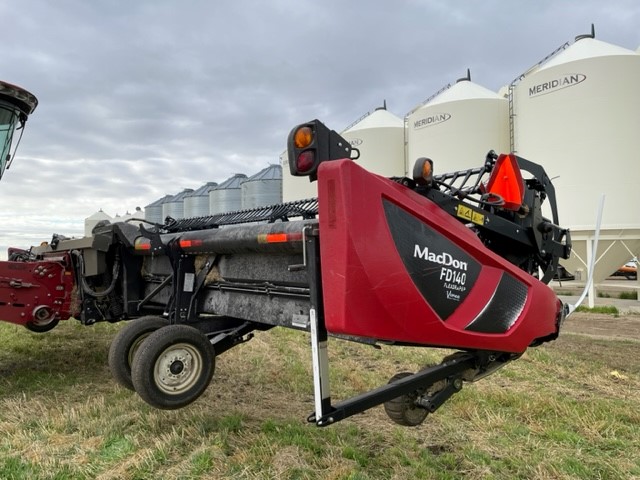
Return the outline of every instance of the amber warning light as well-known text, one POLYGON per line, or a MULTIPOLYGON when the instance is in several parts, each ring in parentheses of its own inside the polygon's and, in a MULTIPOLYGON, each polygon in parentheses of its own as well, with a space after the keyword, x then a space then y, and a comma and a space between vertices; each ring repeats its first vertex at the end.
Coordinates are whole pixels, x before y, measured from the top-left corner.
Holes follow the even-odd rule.
POLYGON ((307 123, 299 125, 293 129, 289 135, 287 146, 290 172, 293 176, 309 176, 311 181, 316 180, 318 167, 323 161, 348 158, 354 160, 359 157, 359 150, 354 148, 342 137, 334 131, 329 129, 317 119, 307 123))

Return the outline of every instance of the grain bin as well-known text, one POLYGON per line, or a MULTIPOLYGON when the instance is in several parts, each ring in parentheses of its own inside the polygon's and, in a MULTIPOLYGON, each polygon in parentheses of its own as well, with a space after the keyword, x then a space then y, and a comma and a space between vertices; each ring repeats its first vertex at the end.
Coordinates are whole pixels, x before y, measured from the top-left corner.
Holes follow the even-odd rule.
POLYGON ((596 40, 594 33, 576 38, 575 42, 552 57, 531 73, 523 76, 513 89, 513 110, 514 148, 518 154, 543 165, 555 184, 561 225, 571 228, 574 250, 570 260, 561 262, 571 272, 578 272, 585 279, 589 258, 594 255, 598 260, 594 274, 596 282, 608 276, 627 260, 640 251, 640 190, 638 186, 640 137, 640 55, 635 51, 596 40), (599 252, 590 252, 600 194, 606 196, 599 252))
POLYGON ((340 135, 346 140, 350 142, 351 146, 357 148, 360 152, 360 157, 356 160, 358 164, 369 171, 386 177, 403 176, 405 172, 404 163, 404 124, 403 120, 386 110, 386 105, 366 115, 344 130, 340 135))
POLYGON ((112 222, 112 217, 107 214, 101 209, 88 217, 84 221, 84 236, 91 236, 93 228, 100 222, 112 222))
POLYGON ((133 219, 144 220, 144 213, 140 207, 136 207, 133 213, 127 212, 121 217, 120 217, 118 221, 123 222, 129 223, 136 226, 146 222, 143 221, 137 222, 133 219))
POLYGON ((184 197, 184 217, 187 218, 205 216, 209 215, 209 192, 218 185, 216 182, 207 182, 207 183, 184 197))
POLYGON ((286 149, 280 156, 280 163, 282 170, 282 197, 284 202, 313 198, 317 197, 317 182, 310 182, 309 177, 299 177, 291 175, 288 160, 288 152, 286 149))
POLYGON ((163 205, 164 204, 173 197, 170 195, 165 195, 165 196, 151 203, 145 207, 145 212, 144 217, 147 222, 160 224, 164 224, 163 205))
POLYGON ((163 204, 163 218, 166 218, 167 216, 171 217, 176 220, 184 218, 184 200, 186 196, 195 190, 188 188, 173 196, 169 199, 163 204))
POLYGON ((241 184, 241 201, 242 209, 247 209, 270 205, 278 204, 282 202, 282 167, 279 165, 271 165, 250 177, 241 184))
POLYGON ((239 210, 242 208, 241 189, 241 185, 248 177, 243 174, 236 174, 229 178, 213 189, 209 193, 209 207, 211 215, 239 210))
POLYGON ((487 153, 491 150, 501 153, 509 153, 508 99, 471 81, 469 71, 466 77, 445 87, 408 113, 405 118, 406 125, 407 151, 405 174, 412 172, 415 160, 423 156, 433 159, 436 174, 482 166, 487 153))

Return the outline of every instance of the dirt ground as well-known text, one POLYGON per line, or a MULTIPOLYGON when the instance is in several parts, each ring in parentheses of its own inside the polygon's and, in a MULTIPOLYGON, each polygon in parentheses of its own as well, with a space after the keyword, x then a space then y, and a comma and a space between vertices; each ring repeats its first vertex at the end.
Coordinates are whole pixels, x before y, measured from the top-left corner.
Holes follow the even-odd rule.
POLYGON ((617 317, 611 315, 581 312, 576 312, 565 321, 561 331, 588 335, 593 337, 619 339, 633 340, 640 341, 640 315, 635 314, 621 315, 617 317))

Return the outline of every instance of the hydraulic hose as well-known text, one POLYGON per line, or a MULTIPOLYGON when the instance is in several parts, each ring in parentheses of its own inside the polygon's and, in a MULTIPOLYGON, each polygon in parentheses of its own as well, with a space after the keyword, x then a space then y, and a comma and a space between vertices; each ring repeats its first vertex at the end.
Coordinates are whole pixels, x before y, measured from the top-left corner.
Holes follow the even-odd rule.
POLYGON ((119 275, 120 263, 120 259, 119 252, 115 254, 112 272, 112 278, 110 284, 105 290, 98 292, 92 289, 87 283, 84 273, 84 262, 82 254, 76 250, 72 252, 78 257, 78 266, 80 281, 83 292, 97 298, 102 298, 108 296, 114 289, 119 275))

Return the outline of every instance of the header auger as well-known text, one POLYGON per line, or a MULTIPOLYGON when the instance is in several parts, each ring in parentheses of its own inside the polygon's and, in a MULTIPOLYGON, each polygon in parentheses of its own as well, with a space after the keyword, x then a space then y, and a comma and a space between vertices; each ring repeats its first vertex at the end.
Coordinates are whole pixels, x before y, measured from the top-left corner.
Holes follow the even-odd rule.
POLYGON ((569 232, 558 225, 555 189, 541 166, 512 154, 500 155, 490 152, 479 168, 436 176, 432 160, 418 159, 411 177, 389 179, 370 173, 351 160, 359 154, 339 135, 316 120, 296 127, 288 138, 290 173, 318 180, 318 199, 194 219, 168 220, 162 227, 117 223, 97 227, 91 237, 80 239, 55 238, 50 245, 12 252, 12 260, 1 265, 8 281, 0 311, 4 319, 44 331, 72 315, 84 323, 129 320, 113 340, 109 356, 110 368, 119 383, 137 392, 148 404, 165 409, 182 408, 199 398, 213 376, 215 356, 252 338, 254 333, 279 326, 310 332, 316 406, 308 421, 323 427, 382 403, 391 419, 402 425, 418 425, 468 382, 477 381, 520 356, 526 349, 557 338, 567 310, 548 285, 561 258, 568 258, 571 248, 569 232), (375 390, 334 404, 330 394, 328 348, 330 341, 350 340, 392 349, 395 345, 454 349, 441 363, 415 373, 403 372, 375 390), (548 202, 552 219, 543 217, 542 203, 548 202))

